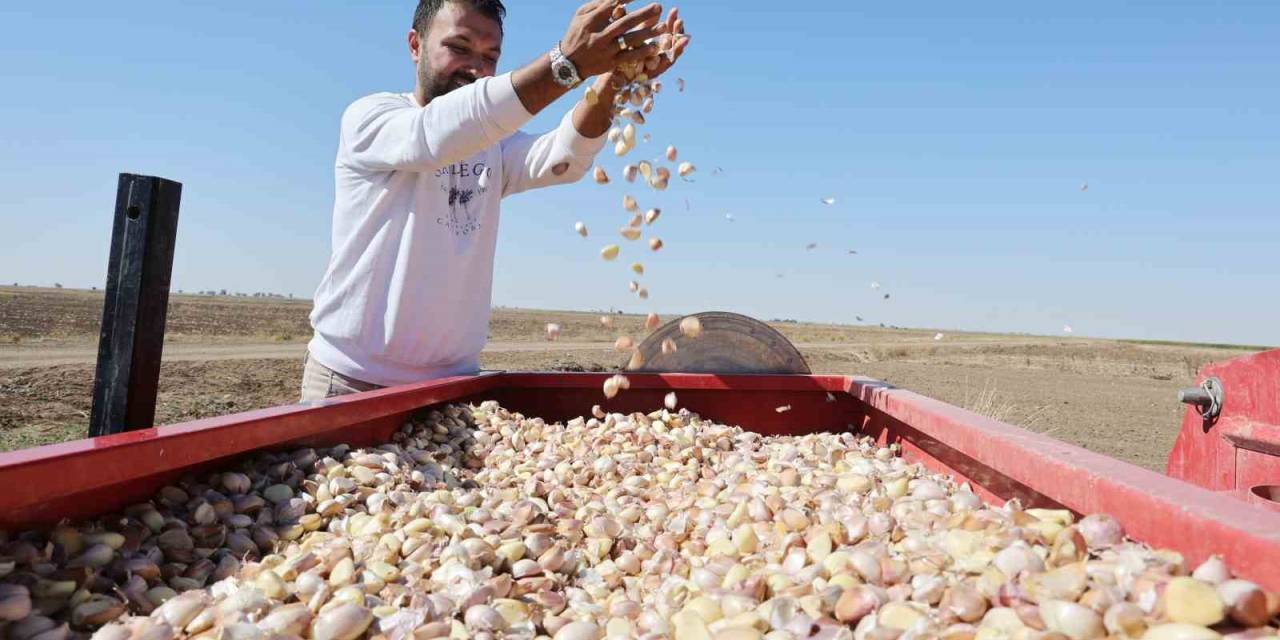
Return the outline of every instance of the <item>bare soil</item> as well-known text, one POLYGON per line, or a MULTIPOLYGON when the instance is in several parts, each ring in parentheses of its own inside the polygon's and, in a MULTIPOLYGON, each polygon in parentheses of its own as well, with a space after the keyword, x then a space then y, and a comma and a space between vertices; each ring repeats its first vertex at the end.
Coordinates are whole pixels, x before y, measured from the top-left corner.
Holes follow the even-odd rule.
MULTIPOLYGON (((814 372, 867 375, 1161 472, 1183 413, 1175 391, 1193 383, 1196 370, 1205 363, 1243 355, 1248 351, 1215 345, 1140 344, 1107 340, 947 332, 943 341, 934 341, 934 330, 899 330, 860 326, 783 323, 773 325, 800 348, 814 372)), ((168 424, 297 401, 305 342, 309 335, 309 301, 175 295, 171 300, 157 411, 157 423, 168 424)), ((83 437, 87 429, 102 293, 85 291, 0 287, 0 452, 83 437)), ((600 326, 598 313, 495 309, 482 366, 488 369, 594 371, 617 369, 621 358, 610 349, 617 334, 642 335, 642 317, 616 315, 614 331, 600 326), (544 328, 549 321, 562 324, 562 338, 555 343, 545 341, 544 328)))

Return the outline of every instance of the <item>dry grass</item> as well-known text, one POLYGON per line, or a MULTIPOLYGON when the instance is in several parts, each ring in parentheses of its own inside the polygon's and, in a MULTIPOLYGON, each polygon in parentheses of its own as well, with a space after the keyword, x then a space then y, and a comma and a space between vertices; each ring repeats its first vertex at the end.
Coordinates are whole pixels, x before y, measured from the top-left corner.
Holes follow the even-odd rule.
MULTIPOLYGON (((1206 363, 1242 356, 1248 350, 1222 345, 1193 345, 945 331, 946 339, 934 341, 934 330, 780 322, 771 324, 798 346, 815 373, 867 375, 1013 424, 1160 471, 1184 410, 1175 400, 1177 389, 1192 385, 1198 369, 1206 363)), ((168 423, 296 401, 301 346, 310 336, 308 301, 176 295, 171 298, 166 341, 197 351, 211 344, 241 352, 238 360, 172 360, 168 349, 162 371, 158 421, 168 423), (268 359, 261 351, 272 346, 280 359, 268 359)), ((79 437, 85 432, 102 294, 88 291, 0 287, 0 356, 19 353, 27 364, 0 366, 0 451, 79 437), (83 362, 57 355, 68 350, 86 353, 83 362), (60 361, 36 365, 40 354, 54 354, 60 361)), ((497 308, 490 324, 490 342, 519 347, 485 352, 480 361, 486 369, 575 371, 615 369, 621 359, 609 348, 618 334, 643 335, 643 316, 614 314, 614 330, 600 326, 600 313, 497 308), (559 323, 563 330, 559 344, 545 341, 545 324, 559 323)))
POLYGON ((997 382, 992 379, 984 380, 982 388, 971 395, 971 388, 966 378, 965 387, 965 396, 960 406, 984 416, 1046 435, 1052 434, 1056 429, 1041 429, 1040 421, 1045 415, 1049 405, 1025 405, 1003 398, 999 392, 997 382))

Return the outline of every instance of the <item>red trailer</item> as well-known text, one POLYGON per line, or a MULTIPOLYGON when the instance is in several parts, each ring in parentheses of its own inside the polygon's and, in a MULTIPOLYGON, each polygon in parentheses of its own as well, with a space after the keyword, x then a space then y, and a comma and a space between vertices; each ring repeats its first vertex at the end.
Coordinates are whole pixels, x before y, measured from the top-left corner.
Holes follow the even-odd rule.
POLYGON ((997 421, 866 377, 819 375, 635 374, 629 390, 604 403, 600 391, 606 373, 489 373, 403 386, 307 404, 293 405, 0 454, 0 529, 18 530, 101 514, 149 497, 157 489, 186 471, 221 466, 249 452, 285 446, 383 442, 414 410, 449 402, 495 400, 510 409, 556 421, 585 414, 598 402, 608 411, 649 411, 661 405, 664 394, 677 390, 681 405, 712 419, 772 435, 853 429, 899 445, 906 457, 969 482, 989 502, 1018 498, 1025 506, 1064 507, 1078 513, 1105 512, 1118 518, 1131 538, 1181 552, 1189 564, 1219 553, 1238 573, 1272 591, 1280 588, 1280 356, 1280 349, 1206 368, 1207 391, 1185 394, 1191 403, 1166 476, 997 421))

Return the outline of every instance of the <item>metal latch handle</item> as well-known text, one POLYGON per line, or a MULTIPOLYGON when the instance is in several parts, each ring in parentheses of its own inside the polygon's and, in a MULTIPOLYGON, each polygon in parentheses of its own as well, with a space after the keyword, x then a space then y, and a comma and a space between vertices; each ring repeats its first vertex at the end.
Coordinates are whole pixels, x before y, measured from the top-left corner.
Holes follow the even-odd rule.
POLYGON ((1207 421, 1212 421, 1220 415, 1223 403, 1223 387, 1221 381, 1215 377, 1209 377, 1203 381, 1200 387, 1180 390, 1178 397, 1180 402, 1194 406, 1199 414, 1207 421))

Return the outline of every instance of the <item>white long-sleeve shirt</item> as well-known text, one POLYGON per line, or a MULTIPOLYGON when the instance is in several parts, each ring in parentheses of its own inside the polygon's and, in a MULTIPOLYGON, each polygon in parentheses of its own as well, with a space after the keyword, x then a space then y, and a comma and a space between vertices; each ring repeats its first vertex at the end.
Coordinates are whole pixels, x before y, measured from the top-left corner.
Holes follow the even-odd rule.
POLYGON ((494 259, 501 198, 526 190, 577 181, 587 172, 606 138, 586 139, 574 128, 571 111, 552 132, 534 136, 517 130, 532 118, 516 94, 509 74, 479 80, 420 106, 412 94, 380 93, 357 100, 343 113, 335 169, 336 186, 331 259, 313 300, 311 354, 317 362, 337 372, 362 381, 387 386, 479 371, 478 357, 487 339, 494 259), (569 169, 556 176, 551 168, 565 162, 569 169))

